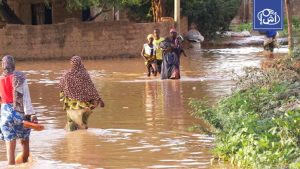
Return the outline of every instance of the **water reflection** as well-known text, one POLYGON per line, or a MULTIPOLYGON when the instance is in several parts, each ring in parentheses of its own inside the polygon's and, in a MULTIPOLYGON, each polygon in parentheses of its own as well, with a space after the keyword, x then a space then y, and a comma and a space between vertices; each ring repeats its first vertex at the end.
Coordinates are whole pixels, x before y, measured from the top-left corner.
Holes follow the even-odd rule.
POLYGON ((156 126, 160 124, 155 123, 163 118, 163 113, 161 110, 159 105, 163 105, 162 98, 163 94, 160 87, 161 86, 159 81, 145 81, 145 93, 144 98, 146 118, 146 124, 148 127, 148 128, 152 127, 153 128, 158 127, 156 126))
MULTIPOLYGON (((195 124, 202 124, 201 120, 195 119, 189 115, 188 99, 193 98, 203 99, 213 102, 218 98, 231 92, 233 84, 231 80, 232 70, 240 73, 244 66, 258 66, 263 57, 258 53, 259 49, 240 48, 238 49, 212 49, 190 52, 188 58, 182 58, 182 79, 162 81, 158 78, 147 78, 144 72, 144 65, 142 59, 122 59, 83 61, 89 71, 95 84, 106 104, 105 109, 96 109, 89 121, 90 130, 67 133, 63 130, 66 120, 66 116, 59 101, 57 84, 60 77, 69 66, 69 62, 59 61, 35 62, 18 62, 17 68, 26 72, 29 79, 32 98, 41 123, 46 124, 46 130, 41 132, 32 132, 31 146, 33 162, 18 167, 29 168, 210 168, 211 150, 213 138, 202 134, 187 132, 187 128, 195 124), (249 52, 239 52, 245 50, 249 52)), ((6 168, 4 143, 0 142, 0 168, 6 168)))
POLYGON ((167 80, 162 82, 163 103, 163 111, 166 117, 166 118, 173 119, 177 119, 170 122, 173 122, 168 126, 177 127, 175 130, 185 130, 184 127, 184 120, 185 108, 183 104, 183 98, 182 93, 181 82, 177 80, 167 80))

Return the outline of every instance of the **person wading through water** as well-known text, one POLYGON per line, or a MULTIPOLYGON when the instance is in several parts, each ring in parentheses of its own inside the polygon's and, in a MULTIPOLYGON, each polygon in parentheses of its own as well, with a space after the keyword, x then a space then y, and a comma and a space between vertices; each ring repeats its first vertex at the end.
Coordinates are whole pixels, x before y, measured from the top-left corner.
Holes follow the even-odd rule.
POLYGON ((147 67, 147 76, 150 77, 151 73, 155 76, 157 76, 157 70, 156 55, 156 51, 155 47, 153 43, 154 39, 154 36, 151 34, 150 33, 147 37, 148 43, 145 43, 141 52, 141 56, 144 58, 146 67, 147 67))
POLYGON ((160 47, 163 51, 163 60, 161 72, 161 78, 162 80, 167 79, 180 79, 179 61, 179 57, 176 53, 172 47, 172 44, 166 41, 164 41, 160 43, 160 47))
POLYGON ((65 74, 63 76, 60 81, 59 86, 61 90, 60 99, 63 103, 63 108, 67 113, 67 123, 65 127, 66 131, 73 131, 79 129, 87 129, 88 127, 87 122, 89 117, 92 112, 97 106, 104 107, 104 103, 100 97, 87 71, 82 63, 80 56, 73 56, 70 61, 71 61, 71 69, 65 74))
POLYGON ((9 55, 2 58, 2 65, 3 73, 0 79, 0 85, 1 107, 1 116, 0 127, 1 129, 0 134, 2 138, 6 143, 7 155, 8 165, 15 165, 15 158, 16 140, 19 139, 21 140, 22 150, 22 162, 27 162, 30 153, 29 144, 29 140, 31 129, 23 127, 23 121, 29 121, 37 123, 37 118, 31 102, 30 94, 29 89, 26 78, 24 73, 15 70, 15 62, 13 57, 9 55))
POLYGON ((153 43, 156 49, 156 55, 157 69, 159 73, 161 73, 162 59, 163 61, 162 57, 163 53, 162 55, 162 51, 160 47, 159 46, 160 43, 166 39, 162 37, 160 37, 160 30, 158 29, 154 29, 154 39, 153 43))
POLYGON ((277 31, 271 30, 267 30, 265 34, 264 44, 263 45, 264 49, 271 59, 272 58, 274 57, 274 48, 279 47, 278 42, 277 44, 277 39, 278 35, 277 31))

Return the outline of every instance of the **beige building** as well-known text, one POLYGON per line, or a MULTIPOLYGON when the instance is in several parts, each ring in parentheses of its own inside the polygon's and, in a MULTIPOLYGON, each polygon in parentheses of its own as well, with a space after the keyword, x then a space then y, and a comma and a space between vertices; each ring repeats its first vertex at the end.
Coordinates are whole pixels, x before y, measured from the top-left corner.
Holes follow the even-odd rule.
MULTIPOLYGON (((65 0, 47 0, 50 2, 47 4, 45 4, 45 0, 7 0, 9 10, 13 12, 24 24, 31 25, 52 24, 61 23, 70 18, 74 18, 78 20, 84 21, 92 17, 97 14, 101 10, 98 8, 89 9, 83 10, 68 10, 66 6, 67 5, 65 0)), ((97 21, 108 20, 114 20, 119 19, 119 11, 114 10, 111 7, 111 9, 97 17, 95 20, 97 21)))

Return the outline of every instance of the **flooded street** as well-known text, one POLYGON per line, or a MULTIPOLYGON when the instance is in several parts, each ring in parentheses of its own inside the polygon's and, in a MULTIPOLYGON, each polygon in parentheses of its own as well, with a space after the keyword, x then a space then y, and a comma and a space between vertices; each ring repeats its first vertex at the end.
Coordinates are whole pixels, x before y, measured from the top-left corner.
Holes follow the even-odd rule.
MULTIPOLYGON (((69 66, 69 61, 51 61, 17 62, 17 69, 26 72, 30 84, 31 96, 40 121, 47 129, 41 132, 32 131, 31 144, 32 162, 19 166, 25 168, 58 168, 167 168, 211 168, 210 163, 212 156, 210 151, 213 145, 213 138, 204 134, 193 132, 188 132, 188 128, 196 124, 202 124, 201 120, 190 117, 188 104, 189 98, 196 98, 214 102, 219 98, 230 93, 233 86, 232 77, 233 71, 241 75, 243 67, 248 66, 258 67, 260 63, 264 58, 261 53, 262 49, 254 47, 243 47, 245 48, 221 49, 203 49, 199 51, 188 51, 189 57, 181 57, 181 80, 170 80, 162 81, 158 78, 146 77, 146 69, 141 58, 129 59, 95 60, 84 61, 85 66, 89 71, 94 82, 106 105, 103 109, 97 108, 89 119, 89 129, 85 131, 79 131, 68 133, 63 130, 66 120, 66 114, 62 109, 62 105, 59 101, 59 90, 57 86, 60 77, 69 66)), ((5 145, 1 141, 0 146, 0 168, 6 168, 5 145)))

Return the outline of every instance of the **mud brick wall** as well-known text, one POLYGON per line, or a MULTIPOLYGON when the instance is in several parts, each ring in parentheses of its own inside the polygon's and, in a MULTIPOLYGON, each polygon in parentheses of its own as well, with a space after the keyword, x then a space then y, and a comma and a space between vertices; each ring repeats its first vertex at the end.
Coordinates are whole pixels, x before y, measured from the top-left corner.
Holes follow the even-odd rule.
MULTIPOLYGON (((167 36, 169 29, 175 24, 172 22, 148 23, 131 23, 127 21, 111 22, 79 22, 73 21, 73 22, 48 25, 6 25, 4 28, 0 29, 0 55, 11 54, 20 60, 33 59, 65 59, 69 58, 73 55, 77 55, 89 58, 126 57, 138 57, 143 44, 147 41, 146 38, 147 34, 152 33, 154 28, 160 28, 163 36, 167 36)), ((184 20, 181 25, 187 25, 187 20, 184 20)), ((182 26, 183 29, 187 29, 186 27, 182 26)), ((182 30, 182 32, 186 32, 187 30, 182 30)))

